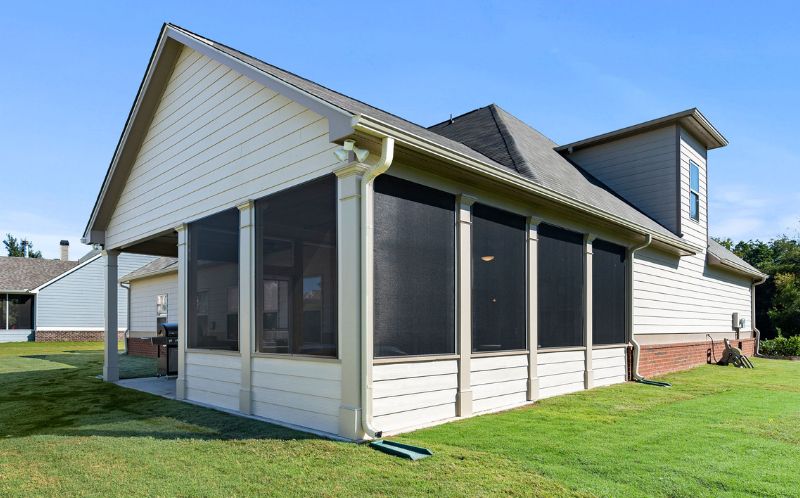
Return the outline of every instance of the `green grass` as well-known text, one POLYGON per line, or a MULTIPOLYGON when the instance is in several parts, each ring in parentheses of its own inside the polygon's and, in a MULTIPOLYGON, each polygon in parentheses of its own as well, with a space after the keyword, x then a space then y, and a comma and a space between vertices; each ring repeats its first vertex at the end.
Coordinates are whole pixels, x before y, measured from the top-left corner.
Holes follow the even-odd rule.
MULTIPOLYGON (((415 463, 391 457, 364 446, 329 441, 275 426, 106 384, 95 378, 102 368, 102 353, 96 343, 0 344, 0 496, 69 495, 104 496, 239 496, 265 494, 302 496, 421 495, 460 496, 512 495, 571 496, 713 496, 724 495, 793 496, 800 495, 800 362, 760 360, 753 371, 707 366, 666 377, 675 387, 667 389, 627 384, 546 400, 528 407, 422 430, 397 439, 433 449, 435 456, 415 463)), ((121 369, 136 374, 150 367, 121 358, 121 369)))

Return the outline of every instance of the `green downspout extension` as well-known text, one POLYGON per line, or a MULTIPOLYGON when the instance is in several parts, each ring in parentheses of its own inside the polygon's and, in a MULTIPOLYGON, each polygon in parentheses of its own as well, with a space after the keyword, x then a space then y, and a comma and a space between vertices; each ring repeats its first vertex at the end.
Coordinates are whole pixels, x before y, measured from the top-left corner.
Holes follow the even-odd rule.
POLYGON ((632 376, 634 381, 639 383, 661 387, 671 387, 670 383, 649 380, 639 374, 640 344, 635 340, 634 333, 634 308, 635 282, 634 257, 636 252, 649 246, 652 241, 652 235, 645 233, 645 242, 638 246, 631 248, 630 253, 629 285, 631 296, 630 295, 629 322, 629 339, 633 348, 632 363, 632 376))

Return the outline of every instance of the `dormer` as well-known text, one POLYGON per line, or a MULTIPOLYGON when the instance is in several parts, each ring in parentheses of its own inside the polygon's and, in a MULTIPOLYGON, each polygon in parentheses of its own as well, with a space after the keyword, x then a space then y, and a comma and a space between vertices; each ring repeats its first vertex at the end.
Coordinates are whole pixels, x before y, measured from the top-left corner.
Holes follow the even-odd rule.
POLYGON ((707 151, 727 145, 727 141, 696 108, 561 146, 556 149, 565 157, 605 184, 627 201, 671 231, 695 245, 705 248, 707 244, 708 203, 707 198, 707 151))

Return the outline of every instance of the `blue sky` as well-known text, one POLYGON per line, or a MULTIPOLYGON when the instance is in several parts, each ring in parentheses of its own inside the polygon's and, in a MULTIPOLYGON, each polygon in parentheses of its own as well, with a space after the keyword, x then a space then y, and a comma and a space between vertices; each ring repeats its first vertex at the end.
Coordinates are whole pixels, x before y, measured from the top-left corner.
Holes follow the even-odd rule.
POLYGON ((729 138, 730 146, 709 153, 711 235, 767 239, 800 230, 800 150, 797 117, 800 113, 800 10, 791 3, 666 1, 660 2, 407 2, 269 3, 136 1, 33 5, 21 2, 5 5, 0 17, 5 66, 0 83, 0 179, 5 203, 0 216, 0 232, 30 237, 46 257, 57 257, 59 239, 70 239, 74 258, 88 249, 78 243, 163 21, 170 21, 421 124, 429 125, 493 101, 561 144, 696 106, 729 138))

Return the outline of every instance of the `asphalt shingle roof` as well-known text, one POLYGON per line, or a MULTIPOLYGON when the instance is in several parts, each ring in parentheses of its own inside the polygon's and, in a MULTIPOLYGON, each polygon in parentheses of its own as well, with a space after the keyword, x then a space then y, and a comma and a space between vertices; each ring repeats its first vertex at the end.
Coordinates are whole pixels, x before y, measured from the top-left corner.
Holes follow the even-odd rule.
POLYGON ((5 257, 0 257, 0 291, 30 291, 78 265, 78 261, 71 261, 51 260, 39 258, 5 257))
POLYGON ((758 274, 764 274, 762 272, 745 261, 713 239, 709 238, 708 243, 708 253, 720 260, 729 262, 758 274))
POLYGON ((155 259, 143 266, 135 270, 120 278, 120 282, 127 282, 150 275, 175 270, 177 271, 177 258, 169 257, 160 257, 155 259))

